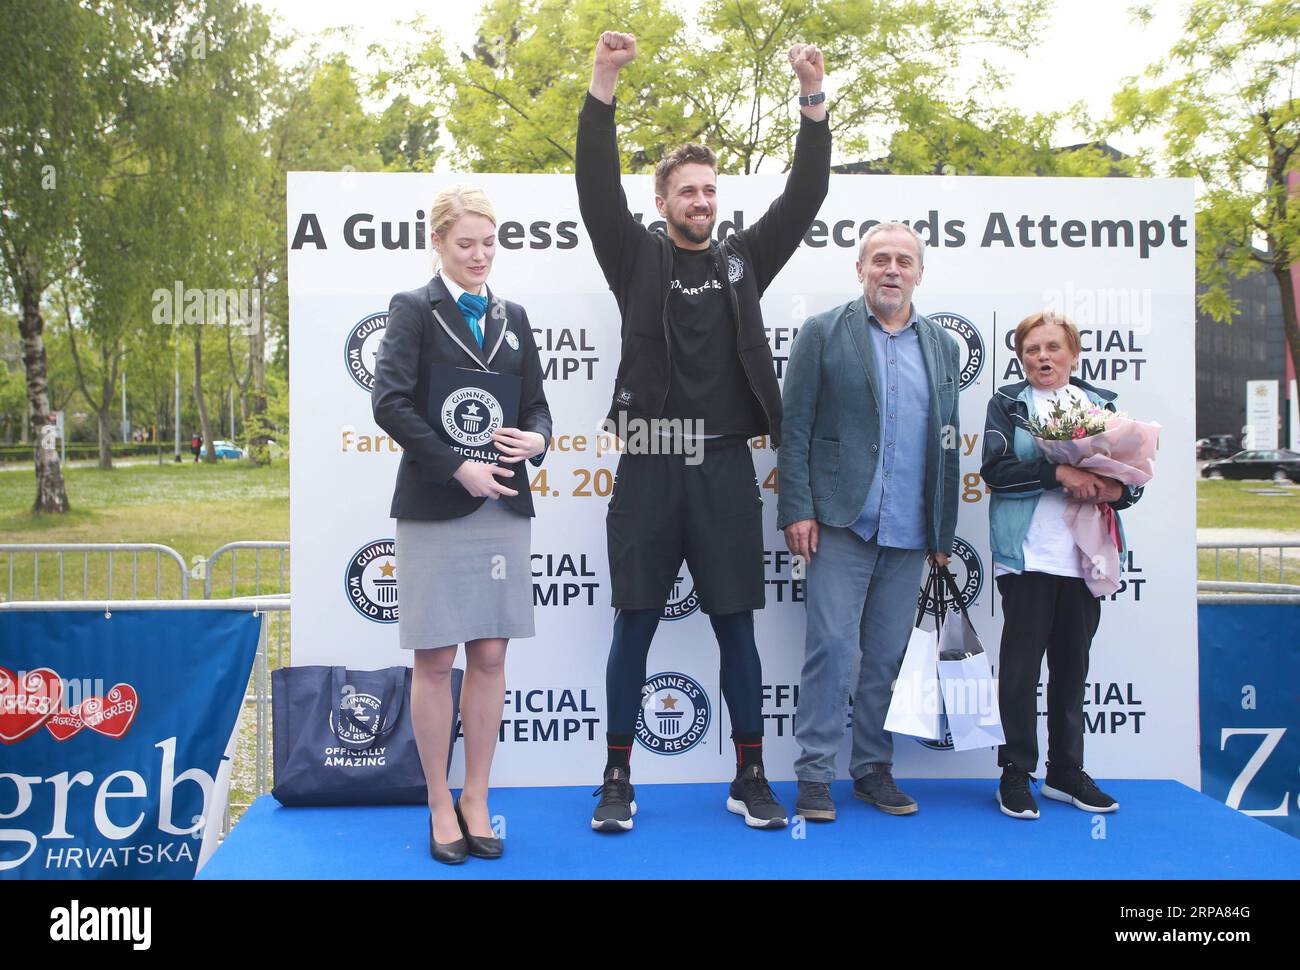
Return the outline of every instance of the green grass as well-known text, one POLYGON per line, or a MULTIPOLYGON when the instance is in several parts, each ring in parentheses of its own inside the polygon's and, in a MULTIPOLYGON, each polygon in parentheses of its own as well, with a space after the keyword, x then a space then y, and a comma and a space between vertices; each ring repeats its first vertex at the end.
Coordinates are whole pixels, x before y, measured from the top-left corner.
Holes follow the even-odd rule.
MULTIPOLYGON (((288 464, 285 459, 261 468, 246 462, 143 464, 104 470, 96 468, 65 468, 65 480, 72 511, 63 517, 30 513, 35 480, 30 472, 0 472, 0 543, 157 543, 172 548, 190 565, 232 540, 288 540, 288 464)), ((177 598, 180 594, 179 567, 166 558, 160 562, 154 553, 141 553, 137 562, 129 555, 115 555, 111 574, 114 597, 133 597, 133 575, 138 582, 138 598, 177 598)), ((0 555, 0 596, 9 596, 11 568, 14 599, 58 599, 59 595, 59 562, 54 554, 13 556, 0 555)), ((67 555, 63 559, 63 598, 108 598, 110 575, 106 553, 67 555)), ((235 595, 250 595, 256 591, 257 562, 253 553, 241 552, 236 559, 235 595)), ((280 586, 281 563, 279 553, 261 553, 261 592, 276 592, 280 586)), ((214 569, 213 596, 231 594, 230 561, 226 556, 214 569)), ((190 598, 202 597, 202 579, 191 579, 190 598)), ((283 562, 284 588, 288 585, 288 554, 283 562)))
POLYGON ((1215 567, 1215 550, 1198 550, 1198 579, 1231 582, 1300 584, 1300 550, 1292 549, 1280 560, 1277 547, 1270 550, 1265 546, 1260 557, 1254 550, 1243 550, 1238 557, 1237 550, 1227 549, 1219 551, 1218 576, 1215 567))
POLYGON ((1300 531, 1300 488, 1257 481, 1219 481, 1201 480, 1197 486, 1197 525, 1201 528, 1232 528, 1300 531), (1260 490, 1288 491, 1288 496, 1272 496, 1249 494, 1260 490))

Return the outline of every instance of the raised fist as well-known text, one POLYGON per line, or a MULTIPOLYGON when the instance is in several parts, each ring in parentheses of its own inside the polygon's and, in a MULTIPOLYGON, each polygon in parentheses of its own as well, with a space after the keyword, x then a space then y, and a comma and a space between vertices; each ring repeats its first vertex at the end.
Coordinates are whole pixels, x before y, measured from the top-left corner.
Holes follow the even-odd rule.
POLYGON ((789 61, 794 72, 803 86, 817 86, 822 82, 824 75, 824 67, 822 53, 815 45, 805 44, 795 44, 788 52, 789 61))
POLYGON ((617 72, 637 57, 636 39, 633 34, 607 31, 601 34, 596 46, 594 65, 595 69, 611 70, 617 72))

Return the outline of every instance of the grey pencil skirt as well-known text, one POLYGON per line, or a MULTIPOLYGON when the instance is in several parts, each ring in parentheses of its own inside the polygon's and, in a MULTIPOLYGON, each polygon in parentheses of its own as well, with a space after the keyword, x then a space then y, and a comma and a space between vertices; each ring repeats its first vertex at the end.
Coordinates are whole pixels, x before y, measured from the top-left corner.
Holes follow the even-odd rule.
POLYGON ((398 519, 396 526, 396 565, 399 612, 399 642, 402 649, 438 648, 481 638, 517 638, 534 636, 533 597, 531 570, 531 520, 490 499, 468 516, 438 521, 398 519))

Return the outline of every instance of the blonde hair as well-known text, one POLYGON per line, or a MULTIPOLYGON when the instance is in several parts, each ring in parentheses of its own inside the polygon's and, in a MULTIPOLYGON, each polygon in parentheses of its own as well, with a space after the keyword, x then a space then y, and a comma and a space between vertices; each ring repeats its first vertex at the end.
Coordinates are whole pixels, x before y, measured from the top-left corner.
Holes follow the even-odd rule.
MULTIPOLYGON (((491 201, 481 188, 470 184, 457 184, 441 189, 434 198, 429 210, 428 219, 431 234, 442 238, 462 215, 473 214, 483 216, 496 225, 497 219, 491 201)), ((441 261, 440 255, 435 255, 434 266, 436 271, 441 261)))
POLYGON ((1050 325, 1060 325, 1065 333, 1065 340, 1073 356, 1077 358, 1081 355, 1081 340, 1079 331, 1075 324, 1062 314, 1049 310, 1045 310, 1030 315, 1019 323, 1014 333, 1014 347, 1017 358, 1023 363, 1023 346, 1031 331, 1041 326, 1050 325))

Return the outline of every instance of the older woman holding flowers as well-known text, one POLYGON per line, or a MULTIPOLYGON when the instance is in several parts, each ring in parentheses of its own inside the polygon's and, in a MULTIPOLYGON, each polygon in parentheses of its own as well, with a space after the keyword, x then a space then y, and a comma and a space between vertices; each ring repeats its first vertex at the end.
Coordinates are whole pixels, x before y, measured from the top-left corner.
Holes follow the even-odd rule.
POLYGON ((1039 311, 1023 320, 1016 328, 1013 345, 1027 380, 999 388, 988 404, 981 472, 990 489, 990 532, 997 584, 1002 597, 1004 620, 999 659, 999 702, 1006 739, 997 756, 1002 775, 997 797, 1003 814, 1031 820, 1040 815, 1030 784, 1038 762, 1037 687, 1044 654, 1048 662, 1048 758, 1042 794, 1091 812, 1115 812, 1118 802, 1100 790, 1084 770, 1083 698, 1091 643, 1100 619, 1100 595, 1092 587, 1116 577, 1123 541, 1115 512, 1138 500, 1142 485, 1122 484, 1112 473, 1139 484, 1150 478, 1150 451, 1154 450, 1156 426, 1127 422, 1138 429, 1129 457, 1146 471, 1134 471, 1122 462, 1102 462, 1106 475, 1081 466, 1085 461, 1066 462, 1052 444, 1075 444, 1079 454, 1088 452, 1076 442, 1107 431, 1116 394, 1073 377, 1081 352, 1078 328, 1063 316, 1039 311), (1100 529, 1113 546, 1114 558, 1080 550, 1080 535, 1088 547, 1100 529), (1109 506, 1101 514, 1088 506, 1109 506))

